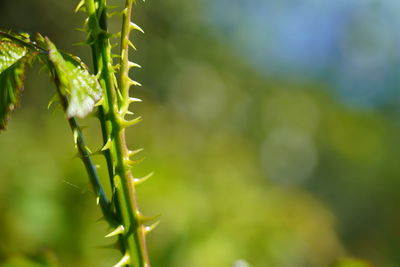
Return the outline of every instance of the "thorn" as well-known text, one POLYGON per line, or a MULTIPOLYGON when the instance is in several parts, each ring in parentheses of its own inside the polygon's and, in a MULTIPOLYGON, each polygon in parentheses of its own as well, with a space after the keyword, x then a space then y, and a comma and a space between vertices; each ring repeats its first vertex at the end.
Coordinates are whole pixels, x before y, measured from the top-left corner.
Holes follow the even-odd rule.
POLYGON ((112 267, 121 267, 129 264, 130 262, 130 256, 127 254, 125 254, 121 260, 116 264, 112 267))
POLYGON ((81 9, 82 8, 83 8, 85 4, 85 0, 81 0, 76 7, 74 11, 76 13, 80 11, 81 9))
POLYGON ((137 49, 134 45, 130 40, 128 40, 128 44, 132 49, 137 50, 137 49))
POLYGON ((121 225, 119 226, 111 232, 105 236, 107 238, 116 236, 124 233, 125 231, 125 229, 123 225, 121 225))
POLYGON ((58 102, 58 95, 56 94, 55 93, 51 99, 48 104, 47 109, 51 109, 50 108, 54 102, 55 103, 57 100, 58 102))
POLYGON ((128 152, 128 156, 131 157, 139 153, 145 149, 141 148, 136 150, 130 151, 128 152))
POLYGON ((111 149, 112 143, 111 138, 108 138, 107 142, 106 143, 101 149, 101 151, 104 151, 108 149, 111 149))
POLYGON ((142 100, 138 98, 130 97, 129 99, 129 103, 138 102, 142 102, 142 100))
POLYGON ((85 32, 86 34, 87 30, 84 28, 76 28, 74 29, 81 32, 85 32))
POLYGON ((124 164, 131 168, 135 165, 141 161, 135 161, 127 159, 125 159, 124 162, 124 164))
POLYGON ((134 113, 128 110, 125 112, 125 113, 129 115, 134 115, 134 113))
POLYGON ((142 68, 139 64, 132 62, 128 62, 128 67, 131 68, 135 67, 138 68, 142 68))
POLYGON ((95 108, 96 107, 103 105, 104 101, 104 97, 101 97, 99 101, 95 104, 95 108))
POLYGON ((146 226, 144 227, 145 231, 146 235, 147 234, 154 230, 160 223, 159 219, 158 221, 157 221, 154 223, 148 226, 146 226))
POLYGON ((145 182, 154 175, 154 172, 151 172, 151 173, 141 178, 134 178, 134 181, 135 185, 139 185, 145 182))
POLYGON ((142 121, 142 117, 137 117, 137 118, 127 121, 128 120, 121 119, 120 118, 119 123, 123 129, 124 128, 125 128, 136 124, 142 121))
POLYGON ((96 198, 96 205, 99 205, 100 201, 100 197, 98 195, 96 198))
POLYGON ((128 83, 131 85, 138 86, 142 86, 139 82, 132 80, 128 78, 128 83))
POLYGON ((144 32, 142 28, 141 28, 136 24, 132 22, 130 22, 130 28, 134 30, 137 30, 143 33, 144 35, 144 32))
POLYGON ((136 212, 138 213, 136 214, 138 219, 140 223, 144 223, 156 220, 156 219, 160 218, 161 215, 151 216, 145 216, 140 213, 141 212, 136 212))
MULTIPOLYGON (((101 77, 102 75, 102 71, 100 68, 96 74, 95 73, 95 77, 98 81, 101 77)), ((103 98, 102 96, 101 98, 103 98)))

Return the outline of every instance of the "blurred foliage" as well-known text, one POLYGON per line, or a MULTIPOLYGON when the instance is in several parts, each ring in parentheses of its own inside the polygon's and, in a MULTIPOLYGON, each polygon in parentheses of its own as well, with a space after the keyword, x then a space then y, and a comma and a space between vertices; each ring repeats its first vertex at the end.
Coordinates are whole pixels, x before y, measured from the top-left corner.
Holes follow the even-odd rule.
POLYGON ((353 259, 347 258, 340 260, 331 267, 369 267, 372 266, 368 263, 364 261, 360 260, 353 259))
MULTIPOLYGON (((287 78, 265 75, 250 65, 245 54, 238 54, 215 28, 208 23, 207 10, 201 1, 163 0, 138 4, 135 22, 143 27, 147 35, 133 35, 139 51, 130 55, 145 68, 134 72, 135 78, 145 86, 131 93, 146 101, 133 107, 135 113, 143 115, 144 122, 129 130, 128 142, 133 149, 145 147, 145 159, 134 171, 139 176, 155 171, 156 175, 139 188, 140 204, 146 214, 162 214, 160 227, 150 235, 149 245, 154 266, 166 267, 279 266, 283 267, 352 266, 369 266, 363 263, 336 260, 349 255, 365 259, 377 266, 398 266, 400 237, 397 209, 400 166, 397 161, 400 125, 396 107, 388 106, 377 109, 360 109, 343 105, 330 95, 325 83, 304 79, 300 83, 287 78)), ((53 91, 46 75, 34 69, 28 76, 21 109, 16 112, 9 124, 8 130, 0 135, 0 266, 112 266, 119 257, 118 252, 102 248, 110 242, 102 238, 108 230, 104 222, 98 221, 100 215, 81 162, 73 157, 75 153, 71 135, 60 109, 45 110, 53 91)), ((80 55, 85 62, 91 62, 88 48, 71 46, 85 37, 73 29, 81 26, 83 15, 72 13, 76 1, 30 0, 0 1, 0 25, 49 35, 57 46, 80 55)), ((89 118, 81 122, 88 127, 86 134, 91 148, 99 148, 101 143, 97 121, 89 118)), ((97 158, 97 164, 104 165, 104 159, 97 158)), ((115 5, 122 1, 110 1, 115 5)), ((117 22, 109 27, 115 29, 117 22)))

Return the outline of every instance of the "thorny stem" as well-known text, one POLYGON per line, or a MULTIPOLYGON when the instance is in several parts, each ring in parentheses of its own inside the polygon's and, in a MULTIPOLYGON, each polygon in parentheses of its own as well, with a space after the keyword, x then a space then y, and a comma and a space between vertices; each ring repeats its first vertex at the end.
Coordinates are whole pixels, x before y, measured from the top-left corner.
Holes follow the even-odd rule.
MULTIPOLYGON (((121 94, 115 86, 116 85, 111 55, 111 48, 107 31, 106 22, 106 0, 85 0, 86 7, 86 11, 89 17, 89 28, 95 64, 98 69, 100 82, 104 90, 104 97, 99 115, 100 120, 105 119, 102 123, 105 144, 105 148, 110 154, 112 168, 109 172, 112 176, 113 189, 117 198, 117 202, 114 202, 117 212, 121 219, 121 231, 120 239, 123 244, 124 254, 123 260, 120 266, 127 265, 137 267, 150 267, 145 236, 146 228, 144 225, 145 219, 138 209, 135 190, 135 182, 130 169, 129 151, 126 145, 125 136, 125 129, 130 123, 125 120, 125 112, 121 107, 130 100, 128 94, 121 94)), ((128 0, 127 4, 131 9, 132 1, 128 0)))
MULTIPOLYGON (((101 127, 103 143, 103 147, 107 146, 108 140, 111 140, 110 125, 110 121, 106 115, 105 108, 106 103, 98 107, 97 115, 99 119, 101 127)), ((103 66, 102 60, 99 56, 99 48, 97 42, 92 42, 90 46, 91 46, 93 65, 95 73, 101 73, 102 71, 101 66, 103 66)), ((114 177, 115 173, 113 161, 110 149, 106 149, 102 152, 106 160, 107 167, 111 188, 115 188, 114 181, 114 177)), ((121 215, 120 206, 118 202, 118 198, 114 198, 114 192, 113 195, 113 200, 117 218, 118 221, 121 221, 121 215)), ((118 237, 119 241, 118 243, 121 250, 125 252, 126 248, 123 238, 119 235, 118 237)), ((107 87, 106 86, 106 82, 104 79, 103 75, 100 75, 99 80, 103 88, 107 87)), ((103 11, 97 11, 97 17, 103 16, 99 13, 103 11)), ((118 227, 119 223, 113 225, 113 228, 118 227)), ((108 26, 104 23, 102 24, 104 29, 108 26)))
POLYGON ((121 61, 120 78, 121 94, 123 98, 121 108, 123 112, 127 112, 129 105, 129 89, 131 85, 129 82, 129 46, 130 40, 129 40, 131 28, 130 27, 130 21, 132 10, 133 0, 126 0, 126 4, 122 14, 122 21, 121 44, 121 61))

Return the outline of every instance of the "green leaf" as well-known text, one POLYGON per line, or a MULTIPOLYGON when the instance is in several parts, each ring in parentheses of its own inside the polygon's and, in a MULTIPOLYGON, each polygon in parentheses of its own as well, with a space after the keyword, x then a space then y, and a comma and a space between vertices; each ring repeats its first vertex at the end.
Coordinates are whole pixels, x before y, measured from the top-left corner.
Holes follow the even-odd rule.
POLYGON ((12 30, 0 27, 0 39, 5 40, 3 39, 7 39, 13 42, 14 43, 21 45, 25 47, 33 47, 35 46, 30 39, 30 35, 27 33, 19 33, 12 31, 12 30))
POLYGON ((2 37, 0 40, 0 130, 6 129, 5 128, 11 112, 17 107, 20 101, 20 96, 23 89, 26 67, 30 63, 32 53, 25 47, 14 42, 9 39, 2 37))
POLYGON ((49 53, 49 61, 56 77, 56 83, 61 93, 68 98, 69 103, 66 112, 68 117, 80 117, 82 118, 92 111, 97 101, 99 101, 102 95, 102 90, 95 76, 90 74, 86 66, 82 64, 79 59, 70 55, 60 52, 51 41, 46 38, 46 42, 49 53))

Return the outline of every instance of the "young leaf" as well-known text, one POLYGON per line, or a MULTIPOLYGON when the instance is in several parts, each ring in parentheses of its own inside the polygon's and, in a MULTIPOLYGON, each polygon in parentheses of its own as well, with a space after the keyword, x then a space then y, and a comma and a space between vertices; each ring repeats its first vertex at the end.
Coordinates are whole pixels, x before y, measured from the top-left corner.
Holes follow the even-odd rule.
POLYGON ((50 40, 46 39, 47 47, 49 51, 49 62, 53 70, 54 68, 54 73, 57 77, 59 89, 63 95, 67 96, 69 101, 67 112, 67 117, 73 117, 77 116, 82 118, 92 111, 97 101, 99 101, 102 95, 102 90, 95 76, 90 74, 85 66, 75 57, 60 52, 50 40))
POLYGON ((27 48, 16 43, 6 38, 1 38, 0 41, 0 130, 5 129, 10 114, 18 105, 20 100, 20 96, 24 83, 26 67, 30 62, 33 54, 27 48))

